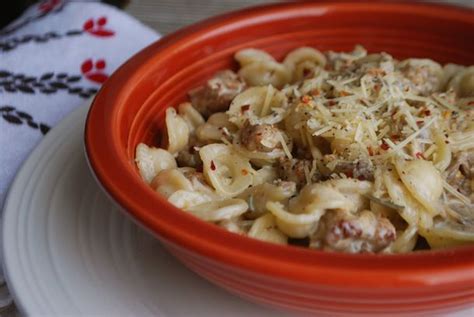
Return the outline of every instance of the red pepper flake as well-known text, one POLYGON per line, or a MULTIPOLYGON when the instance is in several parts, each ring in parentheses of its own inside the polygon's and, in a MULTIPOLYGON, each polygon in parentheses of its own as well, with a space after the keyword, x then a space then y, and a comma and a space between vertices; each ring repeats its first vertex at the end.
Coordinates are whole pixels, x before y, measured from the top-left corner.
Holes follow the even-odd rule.
POLYGON ((248 171, 246 169, 242 169, 241 172, 243 176, 244 176, 248 175, 248 171))
POLYGON ((374 86, 374 90, 378 92, 381 88, 381 85, 377 84, 375 85, 374 86))
POLYGON ((447 110, 448 111, 444 111, 443 114, 443 118, 445 119, 449 119, 450 115, 451 117, 451 112, 447 110))
POLYGON ((241 109, 240 110, 242 114, 250 109, 250 105, 248 104, 241 106, 241 109))
POLYGON ((353 178, 353 171, 346 171, 344 174, 349 178, 353 178))
POLYGON ((467 103, 467 105, 472 106, 474 106, 474 101, 471 101, 467 103))
POLYGON ((329 100, 328 102, 328 106, 332 106, 336 105, 336 102, 332 100, 329 100))
POLYGON ((320 90, 316 88, 317 89, 312 90, 311 93, 312 96, 319 96, 320 94, 320 90))
POLYGON ((359 175, 357 179, 361 181, 365 181, 367 179, 362 175, 360 175, 360 177, 359 175))
POLYGON ((301 99, 302 102, 306 104, 308 104, 312 99, 312 97, 308 95, 304 95, 301 99))
POLYGON ((348 96, 351 94, 345 91, 341 91, 340 94, 340 95, 344 97, 344 96, 348 96))
POLYGON ((425 158, 423 154, 424 153, 419 152, 418 151, 415 155, 417 159, 421 159, 425 160, 425 158))
POLYGON ((382 150, 387 151, 389 149, 389 145, 383 141, 382 145, 380 146, 382 150))
POLYGON ((427 109, 427 110, 424 111, 425 116, 430 116, 431 115, 431 111, 427 109))
POLYGON ((368 152, 370 156, 373 156, 374 154, 373 150, 371 146, 367 147, 368 152))
POLYGON ((392 141, 396 141, 400 139, 400 136, 395 134, 390 137, 392 141))
POLYGON ((416 124, 419 126, 425 122, 423 121, 419 120, 421 121, 416 121, 416 124))
POLYGON ((210 165, 211 170, 214 171, 216 170, 216 168, 215 164, 213 160, 211 160, 210 165))

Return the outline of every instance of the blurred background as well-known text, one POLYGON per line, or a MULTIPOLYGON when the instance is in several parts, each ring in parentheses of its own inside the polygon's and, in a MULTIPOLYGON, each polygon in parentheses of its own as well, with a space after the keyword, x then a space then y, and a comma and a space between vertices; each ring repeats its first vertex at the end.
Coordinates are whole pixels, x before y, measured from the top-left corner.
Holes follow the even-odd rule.
MULTIPOLYGON (((185 26, 214 15, 233 10, 255 5, 283 1, 267 0, 101 0, 121 8, 147 25, 165 35, 185 26)), ((0 12, 0 29, 18 16, 30 5, 40 1, 36 0, 14 0, 9 2, 9 6, 4 6, 0 12)), ((452 3, 450 4, 469 6, 474 8, 474 0, 420 0, 425 2, 452 3)), ((390 0, 372 0, 375 1, 392 1, 390 0)), ((80 1, 95 1, 93 0, 77 0, 80 1)))
MULTIPOLYGON (((267 3, 282 2, 284 1, 256 0, 132 0, 125 6, 125 10, 149 26, 165 35, 182 27, 211 16, 232 10, 243 8, 249 6, 267 3)), ((470 6, 474 8, 474 0, 439 0, 429 2, 447 3, 470 6)))

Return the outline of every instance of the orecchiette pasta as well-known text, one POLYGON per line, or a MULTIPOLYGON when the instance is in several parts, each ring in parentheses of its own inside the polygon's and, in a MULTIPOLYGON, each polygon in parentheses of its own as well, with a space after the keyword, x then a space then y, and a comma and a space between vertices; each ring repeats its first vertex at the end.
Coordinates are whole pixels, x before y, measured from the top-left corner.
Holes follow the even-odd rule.
POLYGON ((233 148, 223 144, 211 144, 203 147, 199 151, 203 164, 204 175, 209 182, 214 188, 218 194, 224 197, 234 197, 238 195, 248 188, 252 183, 252 175, 254 171, 250 164, 249 160, 231 149, 233 148))
POLYGON ((235 55, 235 60, 239 63, 241 67, 246 66, 253 63, 261 62, 265 62, 269 61, 273 62, 277 61, 272 56, 264 51, 256 49, 250 48, 249 49, 245 49, 238 51, 235 55))
POLYGON ((159 193, 164 196, 168 198, 169 197, 178 190, 193 191, 193 187, 191 181, 178 169, 171 169, 167 170, 164 170, 158 173, 155 177, 151 183, 151 187, 155 189, 159 193))
POLYGON ((135 159, 141 175, 144 180, 149 184, 153 179, 160 171, 168 169, 176 168, 177 166, 175 159, 172 154, 167 151, 163 149, 150 147, 140 142, 136 149, 135 159))
POLYGON ((218 200, 207 202, 190 207, 186 209, 188 211, 203 220, 208 221, 218 221, 232 218, 237 217, 241 215, 247 211, 248 207, 247 203, 243 200, 239 199, 226 199, 224 200, 218 200))
POLYGON ((310 47, 301 47, 290 52, 285 58, 283 64, 290 70, 292 74, 292 81, 294 82, 298 81, 315 74, 315 68, 320 67, 324 67, 326 64, 326 57, 322 53, 315 49, 310 47))
POLYGON ((227 113, 230 117, 230 121, 236 124, 240 129, 247 120, 253 124, 275 124, 282 120, 284 111, 287 106, 287 97, 281 92, 270 86, 252 87, 246 90, 234 98, 227 113))
POLYGON ((166 111, 166 116, 165 120, 166 124, 166 132, 164 135, 164 143, 166 148, 170 153, 174 154, 186 148, 188 144, 190 131, 187 121, 182 117, 177 114, 175 108, 168 108, 166 111))
POLYGON ((226 113, 219 112, 210 116, 208 120, 203 124, 199 126, 196 130, 196 134, 199 141, 207 143, 220 142, 224 138, 229 138, 237 131, 237 127, 233 123, 229 121, 229 117, 226 113))
POLYGON ((277 229, 275 219, 272 214, 266 212, 266 214, 256 219, 253 224, 247 236, 264 241, 280 244, 287 244, 287 240, 288 240, 287 236, 277 229))
POLYGON ((281 88, 291 80, 291 72, 288 68, 274 60, 272 56, 262 51, 254 49, 245 49, 247 50, 239 51, 235 56, 236 60, 240 63, 241 67, 238 74, 243 78, 248 85, 253 86, 259 86, 271 84, 273 86, 281 88))
POLYGON ((417 160, 406 162, 401 161, 403 160, 396 160, 395 164, 398 174, 402 181, 405 187, 415 199, 417 199, 431 214, 435 215, 439 213, 438 201, 443 191, 442 179, 439 173, 431 162, 423 160, 417 160))
POLYGON ((192 107, 191 103, 183 103, 179 105, 178 110, 179 114, 186 122, 188 124, 188 128, 191 133, 195 131, 197 128, 205 123, 203 116, 193 107, 192 107))
POLYGON ((352 52, 321 52, 311 47, 295 48, 281 62, 265 51, 251 48, 240 50, 233 55, 240 66, 238 71, 225 70, 217 73, 203 85, 189 92, 191 101, 167 110, 161 148, 150 147, 142 143, 137 145, 135 159, 140 175, 152 188, 175 206, 205 221, 211 222, 231 232, 271 243, 304 245, 309 248, 354 253, 367 252, 402 253, 424 248, 436 249, 474 243, 474 79, 474 68, 452 64, 443 66, 429 59, 412 58, 400 61, 385 53, 368 54, 362 46, 356 46, 352 52))
POLYGON ((455 75, 452 78, 449 82, 448 87, 454 90, 459 97, 464 98, 470 97, 474 97, 474 66, 472 66, 467 68, 460 71, 455 75))

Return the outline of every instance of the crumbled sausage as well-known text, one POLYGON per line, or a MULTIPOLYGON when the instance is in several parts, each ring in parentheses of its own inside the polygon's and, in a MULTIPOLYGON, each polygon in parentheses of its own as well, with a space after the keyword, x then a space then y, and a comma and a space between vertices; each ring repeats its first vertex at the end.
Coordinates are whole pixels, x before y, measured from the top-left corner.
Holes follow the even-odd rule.
POLYGON ((213 113, 227 110, 233 98, 245 89, 245 83, 237 74, 230 70, 226 70, 216 73, 214 77, 209 80, 205 84, 190 91, 189 95, 192 104, 203 116, 207 117, 213 113))
POLYGON ((241 144, 246 148, 251 151, 269 152, 276 148, 282 148, 281 142, 282 132, 277 128, 272 125, 268 124, 252 125, 247 121, 246 121, 240 132, 240 136, 241 144))
MULTIPOLYGON (((298 190, 307 184, 307 172, 309 174, 313 168, 311 160, 301 159, 289 159, 285 157, 279 159, 277 166, 278 175, 281 180, 294 182, 298 190)), ((313 174, 311 180, 313 182, 320 180, 321 176, 317 169, 313 174)))
POLYGON ((374 173, 373 166, 369 160, 360 159, 353 162, 346 162, 337 164, 333 172, 336 173, 342 173, 349 177, 356 179, 363 180, 367 180, 374 181, 374 173))
POLYGON ((187 149, 180 151, 177 156, 176 159, 178 166, 183 167, 192 167, 198 169, 202 169, 202 161, 197 150, 195 150, 194 146, 192 146, 187 149))
POLYGON ((392 223, 387 218, 377 215, 370 211, 365 210, 359 214, 355 215, 345 211, 338 210, 327 213, 324 217, 325 226, 321 226, 325 231, 323 239, 323 249, 353 253, 370 252, 379 252, 391 244, 396 238, 396 230, 392 223))

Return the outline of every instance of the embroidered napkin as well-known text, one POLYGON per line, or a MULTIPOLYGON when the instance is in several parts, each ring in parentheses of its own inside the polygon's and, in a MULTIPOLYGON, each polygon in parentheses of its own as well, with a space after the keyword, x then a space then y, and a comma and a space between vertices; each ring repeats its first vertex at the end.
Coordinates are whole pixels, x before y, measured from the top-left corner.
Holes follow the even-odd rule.
POLYGON ((95 94, 113 71, 136 52, 159 38, 159 34, 118 9, 98 2, 48 0, 32 6, 19 18, 0 32, 0 211, 3 204, 8 188, 22 163, 42 137, 62 119, 75 108, 82 105, 95 94))

